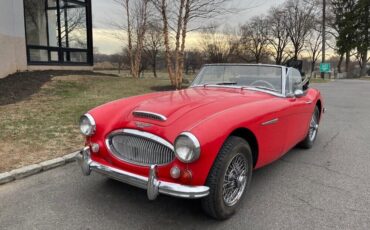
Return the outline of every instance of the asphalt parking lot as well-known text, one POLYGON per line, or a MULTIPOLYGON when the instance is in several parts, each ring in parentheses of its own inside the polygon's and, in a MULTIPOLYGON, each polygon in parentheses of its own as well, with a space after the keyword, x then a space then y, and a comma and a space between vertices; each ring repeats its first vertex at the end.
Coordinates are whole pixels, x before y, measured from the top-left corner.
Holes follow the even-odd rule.
POLYGON ((74 163, 27 178, 0 186, 0 229, 370 229, 370 81, 352 80, 343 80, 324 84, 313 85, 321 90, 325 98, 326 113, 320 126, 319 135, 314 147, 309 150, 293 149, 280 160, 268 166, 254 172, 251 189, 238 213, 231 219, 221 222, 210 219, 202 213, 199 202, 195 200, 185 200, 162 196, 152 202, 147 200, 145 191, 106 178, 96 174, 89 177, 82 177, 80 170, 74 163))

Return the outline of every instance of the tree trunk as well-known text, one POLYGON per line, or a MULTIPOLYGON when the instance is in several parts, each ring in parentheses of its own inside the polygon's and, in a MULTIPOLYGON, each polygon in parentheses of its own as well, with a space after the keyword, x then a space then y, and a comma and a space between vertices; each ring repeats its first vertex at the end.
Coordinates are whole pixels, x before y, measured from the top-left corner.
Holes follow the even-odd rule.
POLYGON ((311 76, 314 71, 316 62, 316 61, 313 60, 311 63, 311 76))
POLYGON ((157 69, 156 71, 157 66, 157 62, 156 58, 157 60, 156 54, 153 58, 152 68, 154 77, 157 78, 158 77, 157 74, 157 69))
POLYGON ((129 0, 126 0, 125 2, 127 21, 127 27, 128 45, 128 51, 130 62, 130 72, 133 76, 134 74, 134 59, 132 43, 132 33, 131 26, 130 15, 129 0))
POLYGON ((298 46, 296 45, 294 45, 294 58, 293 56, 294 60, 298 60, 298 51, 299 53, 298 46))
POLYGON ((145 4, 144 13, 145 15, 143 16, 144 18, 142 23, 137 34, 137 45, 136 49, 137 49, 135 54, 134 59, 132 74, 134 78, 138 78, 140 77, 141 67, 142 52, 144 44, 144 38, 146 30, 146 23, 147 19, 146 12, 146 8, 147 6, 145 4))
POLYGON ((370 46, 369 35, 369 31, 370 27, 369 23, 370 13, 370 5, 369 1, 366 1, 364 7, 364 13, 365 11, 364 20, 364 24, 363 28, 365 35, 364 42, 362 50, 362 60, 361 58, 362 65, 360 73, 360 77, 367 76, 367 71, 366 73, 367 68, 368 50, 370 49, 369 44, 370 46))
POLYGON ((163 21, 163 32, 164 40, 165 52, 167 68, 167 72, 168 72, 172 87, 173 86, 175 86, 175 78, 173 69, 173 65, 171 57, 171 53, 169 41, 169 32, 168 19, 166 9, 166 0, 162 0, 161 5, 161 13, 163 21))
POLYGON ((278 47, 278 49, 276 53, 276 57, 275 61, 276 65, 281 65, 282 59, 282 53, 278 47))
POLYGON ((190 11, 190 1, 192 0, 186 0, 185 7, 185 13, 183 18, 183 22, 181 36, 182 34, 181 46, 178 58, 178 60, 177 67, 178 65, 177 74, 177 89, 181 89, 182 87, 183 77, 184 63, 184 59, 185 45, 186 39, 187 27, 190 11))
POLYGON ((338 73, 342 73, 341 67, 343 60, 343 58, 344 54, 342 54, 344 53, 340 54, 340 56, 337 66, 338 73))
POLYGON ((255 62, 258 64, 260 60, 259 55, 255 55, 255 62))
POLYGON ((180 78, 182 78, 182 71, 180 70, 181 66, 180 67, 181 59, 181 53, 179 53, 180 49, 180 38, 182 30, 184 24, 183 18, 183 14, 186 0, 180 0, 180 4, 177 21, 177 27, 175 41, 175 64, 175 85, 176 89, 179 89, 181 86, 180 78))
POLYGON ((360 77, 368 76, 367 75, 367 71, 366 73, 367 67, 367 61, 368 57, 367 53, 368 53, 367 51, 362 54, 361 62, 362 64, 360 73, 360 77))
POLYGON ((350 51, 347 51, 346 54, 345 66, 345 70, 347 73, 347 77, 351 76, 351 74, 349 72, 350 56, 350 51))

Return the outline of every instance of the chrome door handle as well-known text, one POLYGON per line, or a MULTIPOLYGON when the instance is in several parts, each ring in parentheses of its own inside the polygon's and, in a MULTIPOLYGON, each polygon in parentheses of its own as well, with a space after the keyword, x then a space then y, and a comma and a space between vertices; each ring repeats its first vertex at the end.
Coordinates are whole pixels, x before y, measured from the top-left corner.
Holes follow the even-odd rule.
POLYGON ((312 104, 312 101, 310 100, 305 102, 307 104, 312 104))

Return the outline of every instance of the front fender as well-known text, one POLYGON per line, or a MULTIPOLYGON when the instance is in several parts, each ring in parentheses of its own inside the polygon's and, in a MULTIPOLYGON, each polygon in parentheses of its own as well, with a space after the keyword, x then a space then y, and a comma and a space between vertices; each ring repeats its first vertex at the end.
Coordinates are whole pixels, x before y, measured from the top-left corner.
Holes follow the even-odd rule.
MULTIPOLYGON (((193 127, 189 131, 197 137, 201 145, 201 155, 198 161, 188 165, 195 174, 194 177, 194 183, 199 184, 204 184, 220 149, 229 136, 236 130, 240 128, 246 128, 254 134, 259 144, 260 140, 260 136, 263 134, 261 128, 261 123, 270 119, 276 116, 276 111, 282 110, 282 103, 278 103, 281 99, 277 98, 272 100, 267 107, 265 102, 257 102, 252 105, 243 105, 231 108, 216 114, 200 122, 193 127)), ((261 146, 261 151, 279 153, 281 150, 282 145, 278 143, 274 145, 261 146)), ((268 139, 272 136, 278 135, 280 128, 278 125, 273 125, 265 128, 266 133, 270 136, 265 137, 268 139)), ((266 156, 262 155, 258 160, 257 165, 258 167, 265 162, 274 160, 276 156, 272 155, 266 156)))

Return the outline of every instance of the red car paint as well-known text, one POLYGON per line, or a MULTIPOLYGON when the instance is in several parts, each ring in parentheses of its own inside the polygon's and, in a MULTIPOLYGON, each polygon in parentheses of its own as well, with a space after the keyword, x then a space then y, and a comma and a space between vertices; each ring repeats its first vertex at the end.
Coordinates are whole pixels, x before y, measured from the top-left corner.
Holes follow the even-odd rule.
POLYGON ((170 164, 158 167, 158 180, 181 183, 180 179, 173 179, 170 175, 170 168, 176 165, 182 170, 189 169, 192 173, 192 179, 187 182, 191 185, 204 185, 209 172, 216 157, 225 140, 237 129, 246 129, 252 133, 257 141, 258 150, 255 168, 259 168, 268 164, 279 158, 298 143, 303 140, 307 133, 309 125, 315 106, 320 103, 321 111, 323 107, 320 92, 314 89, 308 89, 304 96, 297 98, 291 98, 279 97, 262 92, 245 89, 222 87, 195 87, 178 91, 155 93, 132 97, 111 102, 93 109, 88 113, 95 118, 97 133, 87 139, 87 143, 98 143, 100 147, 99 153, 92 153, 92 159, 100 163, 144 176, 148 175, 149 167, 139 166, 122 161, 113 156, 107 149, 104 141, 112 131, 124 128, 137 129, 157 135, 173 144, 177 136, 184 131, 189 131, 197 137, 201 145, 201 151, 200 158, 193 163, 185 164, 176 159, 170 164), (133 110, 148 111, 164 115, 169 119, 165 121, 158 121, 132 116, 133 110), (267 125, 262 124, 275 119, 275 123, 267 125))

